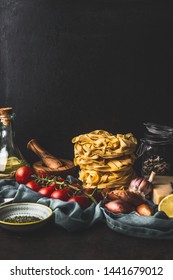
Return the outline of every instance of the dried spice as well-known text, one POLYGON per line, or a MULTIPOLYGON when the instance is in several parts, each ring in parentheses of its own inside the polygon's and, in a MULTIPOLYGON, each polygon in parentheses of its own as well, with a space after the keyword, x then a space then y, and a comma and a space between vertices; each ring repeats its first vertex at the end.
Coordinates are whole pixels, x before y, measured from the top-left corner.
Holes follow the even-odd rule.
POLYGON ((33 216, 13 216, 15 217, 10 217, 5 219, 4 221, 6 222, 13 223, 29 223, 41 220, 40 218, 33 216))
POLYGON ((151 171, 155 171, 157 175, 164 175, 169 174, 170 166, 170 164, 166 162, 163 158, 158 155, 153 155, 151 156, 145 160, 144 159, 143 166, 143 171, 144 175, 147 175, 151 173, 151 171))

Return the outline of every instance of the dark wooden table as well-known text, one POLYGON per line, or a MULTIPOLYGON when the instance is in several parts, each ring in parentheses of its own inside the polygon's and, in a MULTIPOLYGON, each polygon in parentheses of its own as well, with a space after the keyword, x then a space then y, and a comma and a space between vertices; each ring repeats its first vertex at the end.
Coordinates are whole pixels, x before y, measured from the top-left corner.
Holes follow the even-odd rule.
POLYGON ((132 237, 120 234, 113 231, 106 226, 106 224, 97 224, 87 230, 78 232, 70 233, 58 226, 55 226, 51 220, 47 225, 34 232, 22 233, 16 233, 8 231, 0 227, 0 258, 3 260, 48 260, 115 260, 164 260, 173 259, 173 242, 168 240, 155 240, 132 237))

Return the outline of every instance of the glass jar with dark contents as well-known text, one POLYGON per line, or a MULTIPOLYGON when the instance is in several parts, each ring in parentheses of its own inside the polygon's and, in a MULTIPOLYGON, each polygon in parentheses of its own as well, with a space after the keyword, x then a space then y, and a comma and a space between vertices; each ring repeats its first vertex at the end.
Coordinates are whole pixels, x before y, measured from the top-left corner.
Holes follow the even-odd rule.
POLYGON ((150 175, 153 170, 158 176, 165 176, 172 175, 173 173, 173 128, 166 126, 150 123, 144 123, 146 130, 147 130, 142 139, 140 140, 141 142, 137 152, 138 157, 142 158, 141 172, 143 176, 148 175, 150 175))

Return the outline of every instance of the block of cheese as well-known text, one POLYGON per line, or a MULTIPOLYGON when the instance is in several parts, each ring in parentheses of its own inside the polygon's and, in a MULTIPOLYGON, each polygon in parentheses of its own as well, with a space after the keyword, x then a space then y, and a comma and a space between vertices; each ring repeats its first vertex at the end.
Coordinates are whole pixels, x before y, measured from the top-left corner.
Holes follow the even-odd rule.
POLYGON ((155 204, 159 204, 162 199, 173 192, 173 190, 171 184, 172 183, 168 183, 166 184, 160 184, 154 185, 153 191, 153 195, 152 199, 155 204))

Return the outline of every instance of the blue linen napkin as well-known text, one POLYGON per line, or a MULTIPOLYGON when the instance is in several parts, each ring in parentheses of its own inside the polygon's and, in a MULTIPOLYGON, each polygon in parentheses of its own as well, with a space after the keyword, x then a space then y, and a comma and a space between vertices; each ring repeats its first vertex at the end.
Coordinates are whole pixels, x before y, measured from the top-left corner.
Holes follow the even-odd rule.
POLYGON ((102 204, 100 207, 105 217, 107 226, 111 229, 119 233, 135 237, 147 238, 152 239, 173 239, 173 219, 168 218, 168 216, 162 211, 158 211, 152 216, 141 216, 135 211, 134 211, 129 214, 118 214, 112 213, 106 209, 102 204))
POLYGON ((114 231, 123 234, 130 236, 137 237, 153 239, 173 239, 173 219, 169 219, 165 213, 161 211, 156 211, 154 215, 149 217, 140 216, 134 211, 129 214, 115 214, 108 211, 104 206, 103 201, 96 205, 92 203, 87 209, 83 210, 80 207, 76 202, 66 202, 56 199, 47 198, 32 190, 26 186, 22 184, 19 185, 17 182, 8 180, 0 180, 0 206, 4 204, 4 199, 11 202, 31 202, 40 203, 46 205, 52 209, 54 214, 54 218, 55 224, 62 227, 70 232, 74 232, 88 228, 98 222, 102 222, 106 223, 109 228, 114 231))
POLYGON ((10 199, 10 202, 31 202, 43 204, 49 207, 53 210, 55 224, 60 226, 71 232, 88 228, 97 222, 104 221, 104 216, 100 208, 99 204, 95 205, 93 202, 87 209, 83 210, 80 207, 77 203, 72 201, 70 202, 66 202, 56 199, 48 198, 44 197, 40 194, 32 190, 23 184, 19 184, 15 181, 7 180, 0 180, 0 206, 6 203, 6 200, 10 199))

